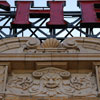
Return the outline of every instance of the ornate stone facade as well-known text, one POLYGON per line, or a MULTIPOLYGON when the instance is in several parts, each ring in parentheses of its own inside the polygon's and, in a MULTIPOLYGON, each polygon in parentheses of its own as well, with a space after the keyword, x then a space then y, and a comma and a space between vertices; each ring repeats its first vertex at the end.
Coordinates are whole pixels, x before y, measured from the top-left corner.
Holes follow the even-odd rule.
POLYGON ((93 53, 91 54, 96 53, 100 53, 100 48, 99 41, 98 39, 88 38, 73 38, 65 39, 65 40, 61 42, 57 40, 52 38, 45 40, 41 43, 39 42, 41 41, 35 38, 28 38, 22 37, 24 38, 17 38, 5 39, 0 41, 0 53, 17 53, 15 52, 20 53, 55 53, 53 52, 58 53, 67 53, 67 54, 71 53, 75 54, 73 53, 81 53, 79 54, 84 53, 84 54, 86 53, 90 54, 93 53))
POLYGON ((42 44, 38 39, 34 38, 12 38, 10 39, 6 39, 0 40, 0 100, 13 100, 15 97, 15 100, 30 100, 45 99, 49 100, 53 99, 53 100, 57 99, 62 100, 62 99, 67 100, 98 100, 100 99, 100 43, 99 39, 87 38, 72 38, 66 39, 62 42, 52 38, 42 41, 42 44))

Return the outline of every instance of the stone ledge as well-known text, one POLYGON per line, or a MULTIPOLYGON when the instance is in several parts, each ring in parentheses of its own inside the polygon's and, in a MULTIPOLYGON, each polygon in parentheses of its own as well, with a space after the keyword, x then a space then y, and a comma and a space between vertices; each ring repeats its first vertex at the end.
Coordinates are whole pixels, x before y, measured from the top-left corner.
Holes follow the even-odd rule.
POLYGON ((2 53, 1 55, 0 53, 0 61, 20 61, 18 60, 23 61, 52 61, 50 60, 55 61, 77 61, 75 60, 80 61, 99 61, 100 59, 100 54, 67 54, 63 53, 61 54, 57 53, 55 54, 51 53, 45 54, 37 53, 39 54, 34 53, 30 54, 26 53, 22 53, 14 54, 15 53, 12 54, 8 53, 10 54, 6 54, 2 53))
POLYGON ((70 98, 62 97, 26 97, 28 96, 24 97, 15 96, 11 97, 6 97, 5 100, 100 100, 100 98, 98 97, 74 97, 70 98))

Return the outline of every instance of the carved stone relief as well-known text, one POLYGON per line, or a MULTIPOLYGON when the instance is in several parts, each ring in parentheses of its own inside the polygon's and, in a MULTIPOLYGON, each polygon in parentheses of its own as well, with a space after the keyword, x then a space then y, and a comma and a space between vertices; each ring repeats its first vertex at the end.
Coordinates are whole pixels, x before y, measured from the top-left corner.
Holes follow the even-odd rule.
POLYGON ((38 38, 26 37, 19 37, 21 38, 16 37, 18 38, 8 39, 3 39, 3 43, 1 40, 0 42, 1 46, 0 47, 0 52, 3 53, 53 53, 51 52, 55 53, 53 52, 58 53, 90 53, 88 54, 93 53, 100 53, 100 50, 99 39, 87 38, 88 37, 84 38, 77 37, 69 38, 64 39, 66 40, 60 41, 54 38, 49 38, 43 41, 42 40, 42 44, 38 38))
POLYGON ((58 48, 60 46, 60 42, 56 39, 52 38, 48 39, 46 39, 41 45, 42 48, 58 48))
POLYGON ((72 51, 79 52, 80 50, 78 46, 78 45, 75 40, 71 40, 65 39, 62 44, 64 45, 62 46, 66 48, 68 52, 72 52, 70 51, 74 52, 72 51))
POLYGON ((24 95, 22 94, 28 94, 28 91, 27 90, 32 86, 33 82, 33 80, 31 74, 11 74, 13 75, 8 77, 7 89, 6 93, 16 94, 20 95, 20 94, 24 95))
POLYGON ((76 96, 88 96, 93 97, 97 96, 97 87, 95 77, 92 73, 84 74, 72 74, 69 72, 68 71, 50 67, 51 68, 46 68, 34 71, 32 74, 13 74, 13 75, 9 77, 6 89, 6 94, 22 95, 26 95, 43 96, 63 96, 67 97, 76 96))
POLYGON ((40 44, 40 43, 39 39, 35 38, 32 38, 28 40, 24 46, 23 49, 24 52, 35 52, 38 47, 40 44))

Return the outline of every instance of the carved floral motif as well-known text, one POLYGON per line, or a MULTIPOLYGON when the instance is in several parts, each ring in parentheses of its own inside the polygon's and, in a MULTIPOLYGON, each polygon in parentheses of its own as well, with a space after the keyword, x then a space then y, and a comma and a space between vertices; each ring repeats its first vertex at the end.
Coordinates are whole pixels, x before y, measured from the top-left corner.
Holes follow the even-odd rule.
POLYGON ((64 96, 68 97, 73 96, 97 96, 97 90, 96 92, 97 87, 96 84, 95 77, 92 73, 86 74, 72 74, 69 72, 68 71, 50 67, 51 68, 46 68, 34 71, 32 74, 28 75, 27 74, 23 75, 17 75, 19 74, 14 75, 8 80, 7 89, 6 93, 10 94, 23 95, 27 95, 44 96, 64 96))
POLYGON ((25 90, 29 88, 32 82, 32 79, 31 78, 26 76, 27 77, 21 77, 23 76, 22 74, 20 78, 19 76, 14 76, 12 80, 9 81, 12 81, 13 79, 13 83, 8 82, 8 85, 12 86, 13 87, 14 87, 25 90))

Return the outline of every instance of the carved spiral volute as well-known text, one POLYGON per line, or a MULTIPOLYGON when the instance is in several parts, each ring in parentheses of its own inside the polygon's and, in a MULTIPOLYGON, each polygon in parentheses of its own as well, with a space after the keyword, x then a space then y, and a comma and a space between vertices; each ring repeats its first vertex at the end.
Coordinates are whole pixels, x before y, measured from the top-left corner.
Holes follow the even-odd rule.
POLYGON ((61 72, 60 75, 63 79, 65 79, 69 78, 71 74, 69 73, 71 72, 63 71, 65 72, 61 72))
POLYGON ((33 77, 36 78, 41 78, 43 76, 43 72, 36 71, 34 72, 33 73, 33 77))

